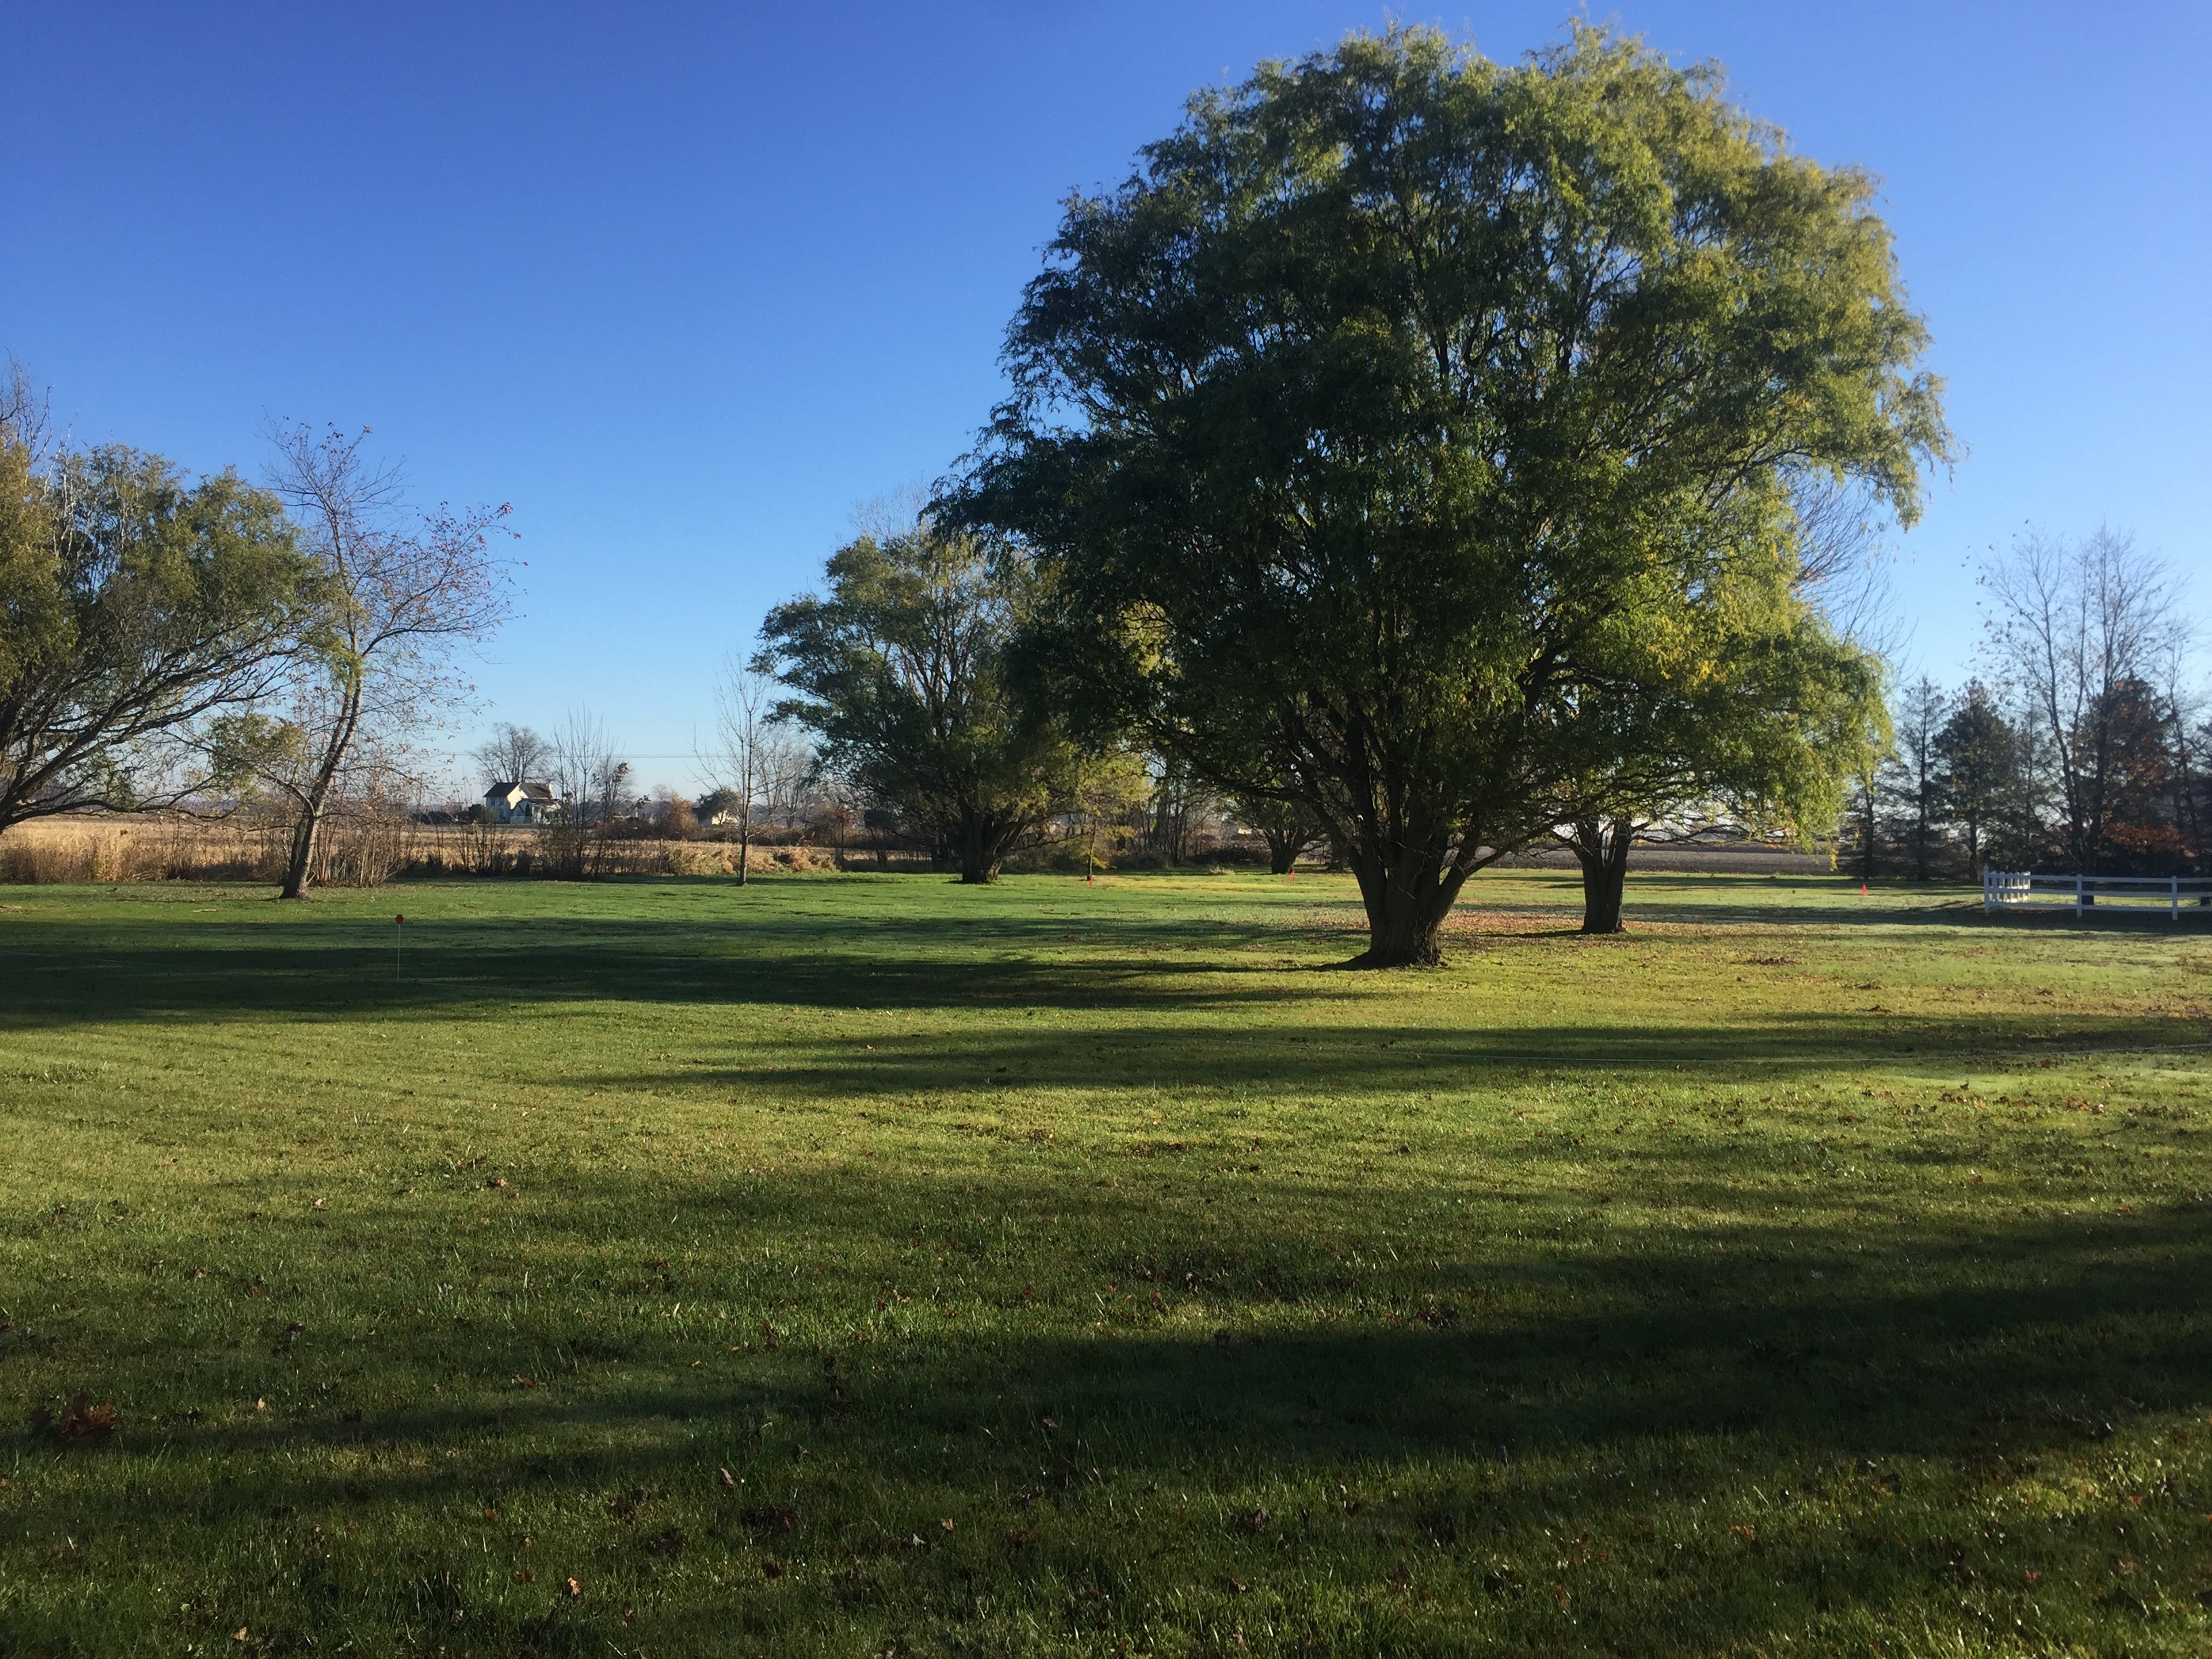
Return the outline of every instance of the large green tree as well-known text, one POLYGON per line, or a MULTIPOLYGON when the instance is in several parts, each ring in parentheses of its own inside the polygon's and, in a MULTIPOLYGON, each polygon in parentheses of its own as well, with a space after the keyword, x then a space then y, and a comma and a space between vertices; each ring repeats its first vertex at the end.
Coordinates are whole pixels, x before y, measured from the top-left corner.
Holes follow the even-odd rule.
POLYGON ((25 819, 94 806, 125 810, 170 804, 210 781, 178 737, 194 722, 265 693, 296 643, 298 625, 317 600, 316 578, 278 500, 228 471, 194 480, 161 458, 118 446, 43 454, 21 400, 0 413, 0 829, 25 819))
POLYGON ((921 831, 969 884, 993 880, 1008 854, 1037 837, 1079 792, 1080 758, 1054 723, 1026 720, 1010 680, 1008 647, 1035 592, 1026 566, 971 533, 945 531, 926 520, 858 538, 828 560, 826 592, 778 605, 763 622, 759 665, 800 695, 777 706, 779 716, 795 719, 817 733, 823 768, 852 779, 871 799, 921 831))
POLYGON ((1188 120, 1116 193, 1074 200, 1008 337, 1016 389, 964 481, 957 511, 1023 537, 1052 580, 1057 632, 1040 653, 1074 704, 1109 708, 1231 791, 1290 792, 1327 821, 1361 884, 1376 966, 1435 960, 1438 924, 1474 869, 1598 805, 1576 791, 1603 769, 1588 748, 1632 684, 1664 678, 1720 548, 1751 543, 1790 557, 1793 487, 1813 475, 1854 480, 1909 521, 1923 464, 1948 448, 1935 382, 1913 372, 1926 331, 1905 304, 1867 175, 1814 165, 1728 102, 1711 72, 1676 70, 1633 41, 1581 27, 1561 46, 1503 67, 1423 28, 1364 37, 1193 100, 1188 120), (1715 533, 1717 511, 1766 534, 1715 533))

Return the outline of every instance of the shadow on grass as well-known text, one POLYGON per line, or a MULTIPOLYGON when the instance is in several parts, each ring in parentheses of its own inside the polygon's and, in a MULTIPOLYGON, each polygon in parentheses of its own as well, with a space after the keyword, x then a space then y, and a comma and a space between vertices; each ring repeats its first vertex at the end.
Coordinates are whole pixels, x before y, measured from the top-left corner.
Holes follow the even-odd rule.
MULTIPOLYGON (((1191 1012, 1204 1027, 1036 1038, 1012 1033, 963 1049, 955 1040, 879 1038, 872 1059, 836 1053, 772 1076, 830 1087, 913 1087, 933 1060, 1066 1083, 1091 1078, 1085 1044, 1156 1043, 1176 1047, 1182 1072, 1224 1080, 1294 1079, 1305 1068, 1268 1058, 1267 1044, 1306 1039, 1220 1024, 1222 1015, 1356 1002, 1403 976, 1330 973, 1350 935, 1292 917, 1233 921, 1194 917, 861 918, 842 944, 836 921, 807 914, 720 922, 549 918, 427 921, 410 928, 400 978, 394 981, 388 924, 348 919, 323 927, 203 924, 174 941, 149 944, 118 928, 48 925, 15 942, 0 993, 0 1026, 29 1030, 111 1020, 215 1020, 260 1015, 319 1020, 460 1014, 535 1004, 793 1006, 828 1009, 1191 1012)), ((2201 1025, 2181 1018, 1814 1011, 1776 1020, 1735 1014, 1703 1026, 1686 1006, 1682 1025, 1609 1022, 1565 1026, 1305 1028, 1327 1078, 1401 1087, 1459 1065, 1650 1066, 1967 1054, 1996 1047, 2159 1046, 2201 1042, 2201 1025)), ((1485 926, 1510 907, 1471 914, 1457 938, 1490 951, 1515 942, 1539 951, 1665 948, 1650 934, 1589 939, 1566 929, 1485 926)), ((687 1083, 763 1081, 772 1074, 738 1065, 713 1073, 684 1073, 687 1083)), ((1529 907, 1534 921, 1556 921, 1547 908, 1529 907)))
MULTIPOLYGON (((563 1076, 564 1085, 711 1096, 729 1091, 833 1102, 859 1097, 928 1097, 977 1090, 1176 1087, 1229 1091, 1267 1088, 1295 1104, 1315 1094, 1462 1090, 1499 1068, 1561 1077, 1581 1073, 1698 1072, 1709 1078, 1795 1066, 1826 1068, 1879 1065, 1948 1070, 1960 1063, 2203 1047, 2202 1022, 2190 1018, 1978 1013, 1968 1018, 1808 1012, 1778 1019, 1740 1017, 1725 1024, 1662 1025, 1626 1019, 1574 1024, 1500 1024, 1487 1029, 1302 1020, 1293 1024, 1211 1024, 1221 1000, 1260 1007, 1271 999, 1266 991, 1191 998, 1192 1021, 1028 1031, 1001 1027, 969 1037, 945 1031, 781 1038, 750 1064, 744 1054, 695 1055, 682 1065, 563 1076)), ((1296 1000, 1310 1006, 1315 994, 1301 988, 1296 1000)))
POLYGON ((398 1012, 447 1012, 472 1004, 586 1001, 932 1009, 1026 1006, 1074 1008, 1206 1006, 1329 994, 1322 986, 1258 983, 1283 966, 1255 947, 1310 948, 1310 936, 1255 923, 1085 920, 1079 939, 1062 918, 1022 925, 870 918, 858 927, 865 948, 825 947, 837 930, 815 915, 717 925, 576 919, 423 922, 410 927, 404 964, 395 975, 389 924, 348 923, 316 931, 204 925, 179 944, 148 946, 89 929, 46 928, 10 953, 16 973, 0 994, 0 1021, 30 1026, 122 1018, 223 1018, 261 1013, 387 1018, 398 1012), (1224 963, 1217 953, 1241 949, 1249 957, 1224 963))
MULTIPOLYGON (((842 1284, 842 1329, 690 1366, 698 1350, 651 1323, 589 1340, 532 1320, 419 1342, 412 1361, 456 1388, 562 1353, 575 1364, 535 1391, 371 1412, 357 1424, 264 1422, 131 1437, 112 1457, 132 1483, 179 1480, 204 1456, 239 1482, 234 1496, 198 1495, 212 1525, 228 1503, 274 1558, 307 1533, 443 1505, 590 1516, 596 1541, 535 1559, 546 1584, 493 1604, 465 1586, 475 1529, 418 1557, 420 1583, 321 1586, 332 1606, 403 1593, 542 1653, 597 1650, 627 1596, 644 1607, 636 1636, 709 1635, 742 1611, 758 1631, 919 1626, 990 1649, 998 1616, 1138 1640, 1149 1603, 1211 1608, 1334 1643, 1422 1639, 1387 1595, 1394 1574, 1415 1576, 1451 1615, 1509 1618, 1520 1642, 1559 1635, 1652 1653, 1764 1644, 1851 1612, 1989 1621, 2028 1564, 2051 1578, 2041 1631, 2115 1632, 2148 1609, 2112 1599, 2112 1522, 2143 1559, 2203 1497, 2172 1485, 2112 1492, 2094 1528, 2012 1539, 1985 1524, 1993 1492, 2039 1475, 2071 1492, 2072 1464, 2146 1413, 2204 1410, 2212 1365, 2212 1243, 2199 1212, 2177 1208, 2085 1222, 1994 1224, 1976 1249, 1900 1227, 1887 1242, 1922 1266, 1911 1286, 1869 1265, 1855 1231, 1749 1226, 1727 1235, 1732 1253, 1621 1251, 1545 1265, 1468 1247, 1405 1272, 1329 1323, 1278 1330, 1278 1316, 1347 1294, 1346 1282, 1299 1279, 1310 1251, 1288 1219, 1178 1242, 1133 1227, 1097 1265, 1122 1285, 1218 1310, 1224 1333, 1166 1331, 1150 1311, 1106 1312, 1086 1331, 962 1328, 982 1311, 975 1296, 917 1337, 865 1312, 875 1285, 842 1284), (1316 1576, 1374 1587, 1381 1599, 1328 1627, 1297 1589, 1316 1576), (685 1595, 677 1556, 745 1565, 753 1588, 685 1595), (1621 1570, 1572 1579, 1573 1597, 1547 1597, 1571 1538, 1621 1570), (2022 1266, 1999 1283, 1974 1274, 1994 1250, 2022 1266), (588 1602, 554 1589, 566 1572, 591 1583, 588 1602), (1684 1601, 1668 1573, 1705 1592, 1684 1601)), ((82 1484, 37 1485, 12 1512, 27 1538, 88 1524, 82 1484)), ((983 1261, 983 1303, 1020 1311, 1019 1265, 983 1261)), ((852 1216, 852 1194, 830 1182, 784 1195, 811 1213, 852 1216)), ((294 1365, 331 1364, 307 1340, 294 1365)))

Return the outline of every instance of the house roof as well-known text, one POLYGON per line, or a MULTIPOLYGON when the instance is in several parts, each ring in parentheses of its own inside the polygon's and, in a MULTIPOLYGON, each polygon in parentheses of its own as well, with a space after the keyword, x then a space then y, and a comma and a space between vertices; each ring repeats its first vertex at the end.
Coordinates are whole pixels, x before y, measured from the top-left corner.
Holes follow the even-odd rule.
POLYGON ((556 799, 550 785, 538 781, 523 781, 520 782, 495 781, 487 792, 487 799, 512 799, 519 790, 522 798, 537 803, 551 804, 556 799))

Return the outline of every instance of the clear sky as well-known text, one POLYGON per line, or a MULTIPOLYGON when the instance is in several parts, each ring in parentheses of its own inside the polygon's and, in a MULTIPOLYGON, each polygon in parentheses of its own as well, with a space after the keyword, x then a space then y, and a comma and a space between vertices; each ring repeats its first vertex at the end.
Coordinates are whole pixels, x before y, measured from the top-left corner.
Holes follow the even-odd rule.
MULTIPOLYGON (((0 233, 0 343, 53 388, 55 411, 75 437, 155 448, 196 469, 261 469, 269 416, 370 426, 425 501, 513 501, 523 540, 520 614, 479 668, 488 719, 551 726, 574 707, 599 713, 653 781, 684 786, 724 654, 746 651, 766 606, 809 586, 861 500, 938 476, 967 448, 1000 392, 999 340, 1068 191, 1118 183, 1139 145, 1170 130, 1189 91, 1385 21, 1382 6, 1295 0, 1146 4, 459 5, 15 5, 8 9, 8 208, 0 233)), ((2212 6, 1647 3, 1607 14, 1680 61, 1719 58, 1738 100, 1814 157, 1876 172, 1913 301, 1929 317, 1966 457, 1900 549, 1911 669, 1962 678, 1978 633, 1972 561, 2020 529, 2127 528, 2191 576, 2204 599, 2212 232, 2212 6)), ((1555 37, 1568 9, 1554 0, 1397 13, 1443 25, 1503 59, 1555 37)))

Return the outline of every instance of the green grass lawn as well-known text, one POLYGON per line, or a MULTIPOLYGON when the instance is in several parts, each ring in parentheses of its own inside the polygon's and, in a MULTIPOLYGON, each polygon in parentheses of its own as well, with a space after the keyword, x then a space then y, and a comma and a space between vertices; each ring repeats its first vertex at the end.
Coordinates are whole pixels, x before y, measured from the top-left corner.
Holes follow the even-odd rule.
POLYGON ((1353 890, 1336 878, 1018 878, 981 890, 919 877, 418 885, 286 907, 256 891, 181 886, 0 889, 0 1645, 10 1655, 509 1654, 2189 1654, 2212 1651, 2212 1148, 2206 1103, 2212 935, 2185 926, 1990 924, 1964 896, 1744 878, 1633 878, 1627 938, 1582 939, 1571 879, 1493 873, 1472 883, 1436 972, 1328 972, 1362 944, 1353 890), (81 1392, 120 1413, 106 1440, 26 1423, 81 1392), (410 916, 395 983, 392 913, 410 916))

